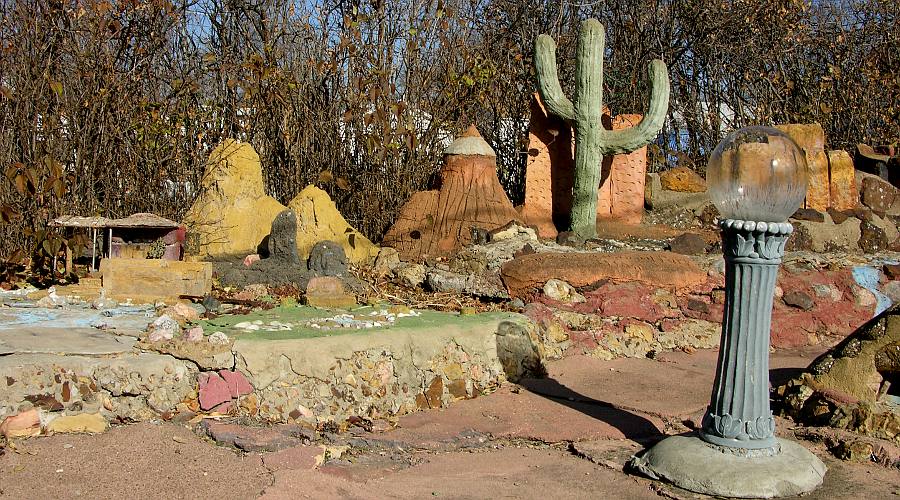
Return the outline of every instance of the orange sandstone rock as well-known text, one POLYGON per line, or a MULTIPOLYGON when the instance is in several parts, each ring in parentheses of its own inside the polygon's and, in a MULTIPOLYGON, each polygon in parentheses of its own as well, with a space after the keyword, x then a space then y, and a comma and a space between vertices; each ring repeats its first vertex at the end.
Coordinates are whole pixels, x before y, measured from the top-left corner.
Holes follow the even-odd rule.
POLYGON ((788 134, 791 138, 801 149, 806 156, 808 171, 808 187, 805 204, 805 208, 810 208, 820 211, 825 211, 831 204, 828 157, 825 151, 825 137, 823 128, 819 123, 812 124, 796 124, 778 125, 777 128, 788 134))
POLYGON ((611 253, 543 253, 531 254, 516 258, 501 267, 501 277, 512 297, 520 297, 540 288, 551 278, 564 280, 575 287, 585 286, 606 279, 616 282, 636 281, 676 291, 689 290, 706 282, 707 274, 687 256, 666 252, 647 252, 631 251, 611 253))
POLYGON ((837 210, 846 210, 856 208, 859 200, 859 193, 857 189, 855 170, 853 160, 848 152, 840 150, 828 152, 830 179, 830 190, 831 206, 837 210))
POLYGON ((676 167, 660 173, 660 181, 663 188, 670 191, 690 193, 706 192, 706 183, 704 178, 697 173, 690 169, 685 167, 676 167))

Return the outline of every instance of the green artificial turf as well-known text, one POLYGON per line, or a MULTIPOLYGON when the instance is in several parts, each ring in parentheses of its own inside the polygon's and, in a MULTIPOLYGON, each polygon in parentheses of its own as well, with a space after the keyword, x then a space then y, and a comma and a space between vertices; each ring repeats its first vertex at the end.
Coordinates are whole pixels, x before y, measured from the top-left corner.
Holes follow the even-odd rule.
POLYGON ((467 326, 502 319, 509 319, 513 317, 511 313, 495 312, 472 315, 464 315, 426 310, 416 311, 421 315, 396 318, 395 322, 380 327, 360 328, 342 328, 318 329, 304 324, 310 321, 321 320, 343 314, 350 314, 360 319, 380 320, 378 316, 368 316, 373 311, 387 310, 389 306, 377 307, 365 306, 350 310, 329 310, 303 306, 279 306, 269 310, 255 311, 246 315, 225 315, 209 320, 198 321, 207 335, 217 331, 222 331, 230 337, 248 340, 270 340, 311 338, 340 335, 364 334, 382 331, 413 330, 426 329, 450 325, 467 326), (291 330, 270 331, 262 330, 247 330, 234 327, 237 323, 263 321, 262 329, 273 321, 292 324, 291 330))

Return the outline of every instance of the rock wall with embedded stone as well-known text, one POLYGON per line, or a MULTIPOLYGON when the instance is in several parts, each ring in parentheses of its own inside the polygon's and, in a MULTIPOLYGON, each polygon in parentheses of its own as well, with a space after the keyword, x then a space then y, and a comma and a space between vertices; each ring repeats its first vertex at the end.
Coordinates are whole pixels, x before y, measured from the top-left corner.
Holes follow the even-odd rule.
MULTIPOLYGON (((667 350, 709 348, 718 346, 725 297, 724 262, 720 259, 698 258, 690 264, 696 270, 689 275, 697 277, 681 286, 673 286, 672 274, 678 266, 668 271, 662 261, 655 264, 657 274, 632 272, 630 279, 619 274, 619 265, 605 271, 599 266, 594 266, 589 278, 578 277, 570 283, 575 286, 575 294, 555 294, 549 287, 523 295, 532 301, 524 307, 524 314, 538 325, 538 336, 547 359, 556 359, 566 355, 587 353, 604 359, 651 356, 667 350)), ((877 294, 900 301, 900 276, 883 272, 860 258, 857 265, 847 261, 839 265, 806 253, 789 255, 779 274, 775 294, 771 338, 773 347, 786 348, 813 345, 833 345, 873 317, 879 305, 877 294), (860 275, 871 275, 882 281, 875 283, 859 283, 860 275)))
POLYGON ((329 421, 342 422, 353 416, 381 418, 405 414, 419 409, 439 408, 454 400, 476 397, 496 387, 507 378, 504 366, 512 366, 514 361, 503 362, 498 352, 497 331, 521 330, 526 332, 523 338, 537 338, 527 332, 533 326, 524 318, 504 320, 490 320, 476 328, 463 328, 451 325, 437 325, 409 332, 388 330, 351 339, 347 336, 320 338, 304 341, 235 341, 236 369, 245 374, 254 387, 253 393, 235 400, 233 404, 239 413, 273 422, 303 421, 309 424, 318 424, 329 421))
POLYGON ((174 411, 179 404, 196 397, 195 385, 197 370, 190 364, 166 355, 141 353, 110 360, 84 356, 58 356, 47 354, 32 354, 0 357, 0 418, 33 408, 49 412, 100 414, 110 421, 137 421, 158 418, 159 414, 174 411))
POLYGON ((890 389, 889 382, 900 376, 900 306, 895 306, 864 325, 832 349, 815 360, 801 376, 776 389, 776 398, 783 412, 801 422, 817 426, 828 426, 851 431, 900 444, 900 415, 894 407, 885 403, 886 395, 890 389))

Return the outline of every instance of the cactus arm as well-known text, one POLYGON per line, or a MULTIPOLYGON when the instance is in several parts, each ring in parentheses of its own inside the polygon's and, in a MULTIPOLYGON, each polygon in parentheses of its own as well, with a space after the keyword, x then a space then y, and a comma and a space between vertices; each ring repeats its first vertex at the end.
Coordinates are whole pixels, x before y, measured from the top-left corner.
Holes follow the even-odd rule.
POLYGON ((670 85, 666 65, 662 60, 654 59, 648 66, 648 71, 651 84, 651 92, 649 106, 641 121, 633 127, 614 131, 606 130, 601 131, 602 141, 602 151, 603 155, 628 153, 636 150, 653 141, 662 128, 667 114, 670 94, 670 85))
POLYGON ((575 117, 574 105, 564 94, 558 79, 556 57, 556 44, 550 36, 542 34, 538 36, 535 42, 535 51, 534 55, 538 90, 541 98, 549 113, 560 117, 570 123, 575 117))

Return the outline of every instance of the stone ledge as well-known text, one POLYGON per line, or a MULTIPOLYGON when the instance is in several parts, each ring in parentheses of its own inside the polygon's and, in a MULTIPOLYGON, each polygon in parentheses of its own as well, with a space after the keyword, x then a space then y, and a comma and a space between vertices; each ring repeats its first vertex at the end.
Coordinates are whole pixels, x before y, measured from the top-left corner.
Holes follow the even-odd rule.
POLYGON ((196 370, 189 364, 169 356, 149 353, 133 354, 129 353, 113 358, 43 354, 20 354, 0 357, 0 417, 14 414, 29 405, 51 411, 102 413, 111 420, 144 420, 157 417, 161 413, 174 410, 177 404, 194 393, 196 370))
POLYGON ((324 337, 276 340, 238 339, 234 345, 236 369, 246 374, 255 389, 254 394, 240 401, 240 413, 272 421, 306 420, 311 423, 334 419, 340 421, 350 416, 390 416, 408 413, 421 408, 441 407, 453 400, 475 397, 507 380, 497 349, 497 332, 502 329, 529 330, 533 326, 524 316, 512 314, 487 314, 464 318, 448 315, 445 323, 400 328, 376 329, 371 332, 324 337))

